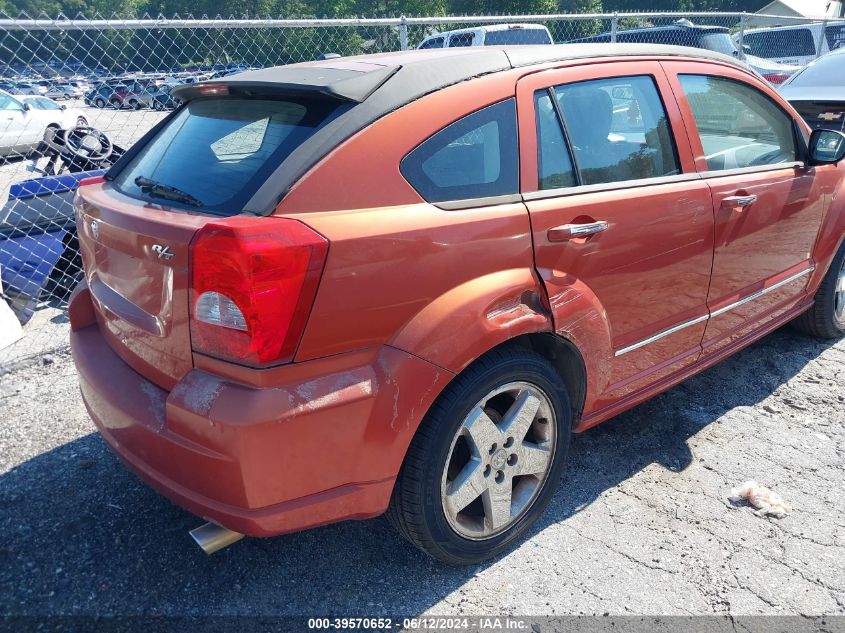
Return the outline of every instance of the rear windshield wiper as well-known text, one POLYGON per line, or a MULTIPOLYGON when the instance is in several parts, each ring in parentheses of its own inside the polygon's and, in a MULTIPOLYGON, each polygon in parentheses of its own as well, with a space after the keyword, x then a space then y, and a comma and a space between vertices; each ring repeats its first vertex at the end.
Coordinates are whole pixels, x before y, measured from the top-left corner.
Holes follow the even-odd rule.
POLYGON ((157 197, 187 204, 194 206, 203 206, 203 202, 194 196, 175 187, 161 183, 151 179, 141 176, 137 176, 134 181, 141 191, 153 197, 157 197))

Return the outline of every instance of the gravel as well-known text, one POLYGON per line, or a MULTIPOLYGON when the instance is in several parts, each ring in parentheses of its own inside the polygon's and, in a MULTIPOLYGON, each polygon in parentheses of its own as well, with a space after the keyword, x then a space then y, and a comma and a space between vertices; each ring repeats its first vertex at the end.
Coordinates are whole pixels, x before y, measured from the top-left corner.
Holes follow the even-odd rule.
POLYGON ((540 523, 517 549, 487 564, 458 569, 434 563, 398 537, 382 518, 339 524, 270 539, 246 539, 209 558, 194 545, 186 532, 201 522, 143 485, 113 456, 96 433, 79 398, 73 364, 66 349, 53 350, 48 362, 35 358, 17 363, 0 383, 0 613, 107 615, 254 615, 503 614, 526 615, 573 614, 845 614, 845 458, 845 341, 823 344, 786 328, 645 404, 575 438, 568 470, 540 523), (753 478, 777 491, 795 510, 782 520, 757 518, 748 507, 735 507, 727 500, 732 486, 753 478))

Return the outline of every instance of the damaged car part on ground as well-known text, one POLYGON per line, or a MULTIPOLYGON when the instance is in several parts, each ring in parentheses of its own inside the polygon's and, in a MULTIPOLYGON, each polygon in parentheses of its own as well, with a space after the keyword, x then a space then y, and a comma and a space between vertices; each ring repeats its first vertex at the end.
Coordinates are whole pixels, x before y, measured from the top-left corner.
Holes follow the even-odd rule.
POLYGON ((40 176, 12 185, 7 203, 0 211, 0 273, 4 287, 4 296, 21 322, 26 324, 42 297, 66 298, 83 276, 73 209, 73 197, 79 184, 87 178, 101 176, 123 153, 123 149, 115 145, 100 131, 86 125, 65 129, 48 129, 41 151, 32 159, 29 170, 40 176))
POLYGON ((845 211, 843 203, 845 136, 835 131, 813 131, 768 84, 728 55, 655 45, 584 45, 458 48, 345 58, 258 71, 174 90, 184 103, 129 151, 99 180, 79 189, 75 209, 86 278, 69 301, 72 349, 85 405, 108 444, 141 478, 183 507, 231 532, 264 537, 347 519, 386 514, 405 537, 436 558, 453 563, 473 563, 502 552, 519 540, 542 512, 564 467, 571 433, 585 430, 675 385, 789 321, 815 336, 831 338, 845 334, 845 211))

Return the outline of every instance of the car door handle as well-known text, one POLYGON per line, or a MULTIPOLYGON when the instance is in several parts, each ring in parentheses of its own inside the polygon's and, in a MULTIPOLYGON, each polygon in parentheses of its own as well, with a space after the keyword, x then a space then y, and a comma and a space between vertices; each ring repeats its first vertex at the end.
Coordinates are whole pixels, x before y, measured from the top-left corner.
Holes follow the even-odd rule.
POLYGON ((551 228, 547 231, 547 236, 550 242, 562 242, 574 238, 585 237, 607 230, 609 224, 605 221, 595 221, 595 222, 576 224, 566 224, 551 228))
POLYGON ((733 208, 750 206, 752 204, 757 201, 757 195, 752 194, 750 195, 739 195, 726 197, 722 201, 722 208, 733 208))

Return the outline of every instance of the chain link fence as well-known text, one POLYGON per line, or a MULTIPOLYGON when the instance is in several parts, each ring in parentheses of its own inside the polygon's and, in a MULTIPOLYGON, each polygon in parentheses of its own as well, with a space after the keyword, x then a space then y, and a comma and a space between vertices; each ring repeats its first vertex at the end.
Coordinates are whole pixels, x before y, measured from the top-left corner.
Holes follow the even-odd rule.
POLYGON ((251 69, 307 61, 334 55, 344 56, 416 48, 490 43, 534 43, 546 36, 537 26, 547 28, 552 42, 650 42, 710 48, 742 58, 774 84, 782 81, 809 61, 845 43, 845 20, 825 19, 812 20, 736 13, 517 15, 460 17, 365 19, 104 18, 37 18, 0 16, 0 293, 0 371, 15 359, 38 354, 65 344, 66 334, 52 326, 66 322, 62 312, 69 293, 82 274, 73 220, 72 197, 80 178, 97 175, 179 103, 171 93, 173 86, 216 78, 251 69), (492 36, 494 24, 525 25, 492 36))

